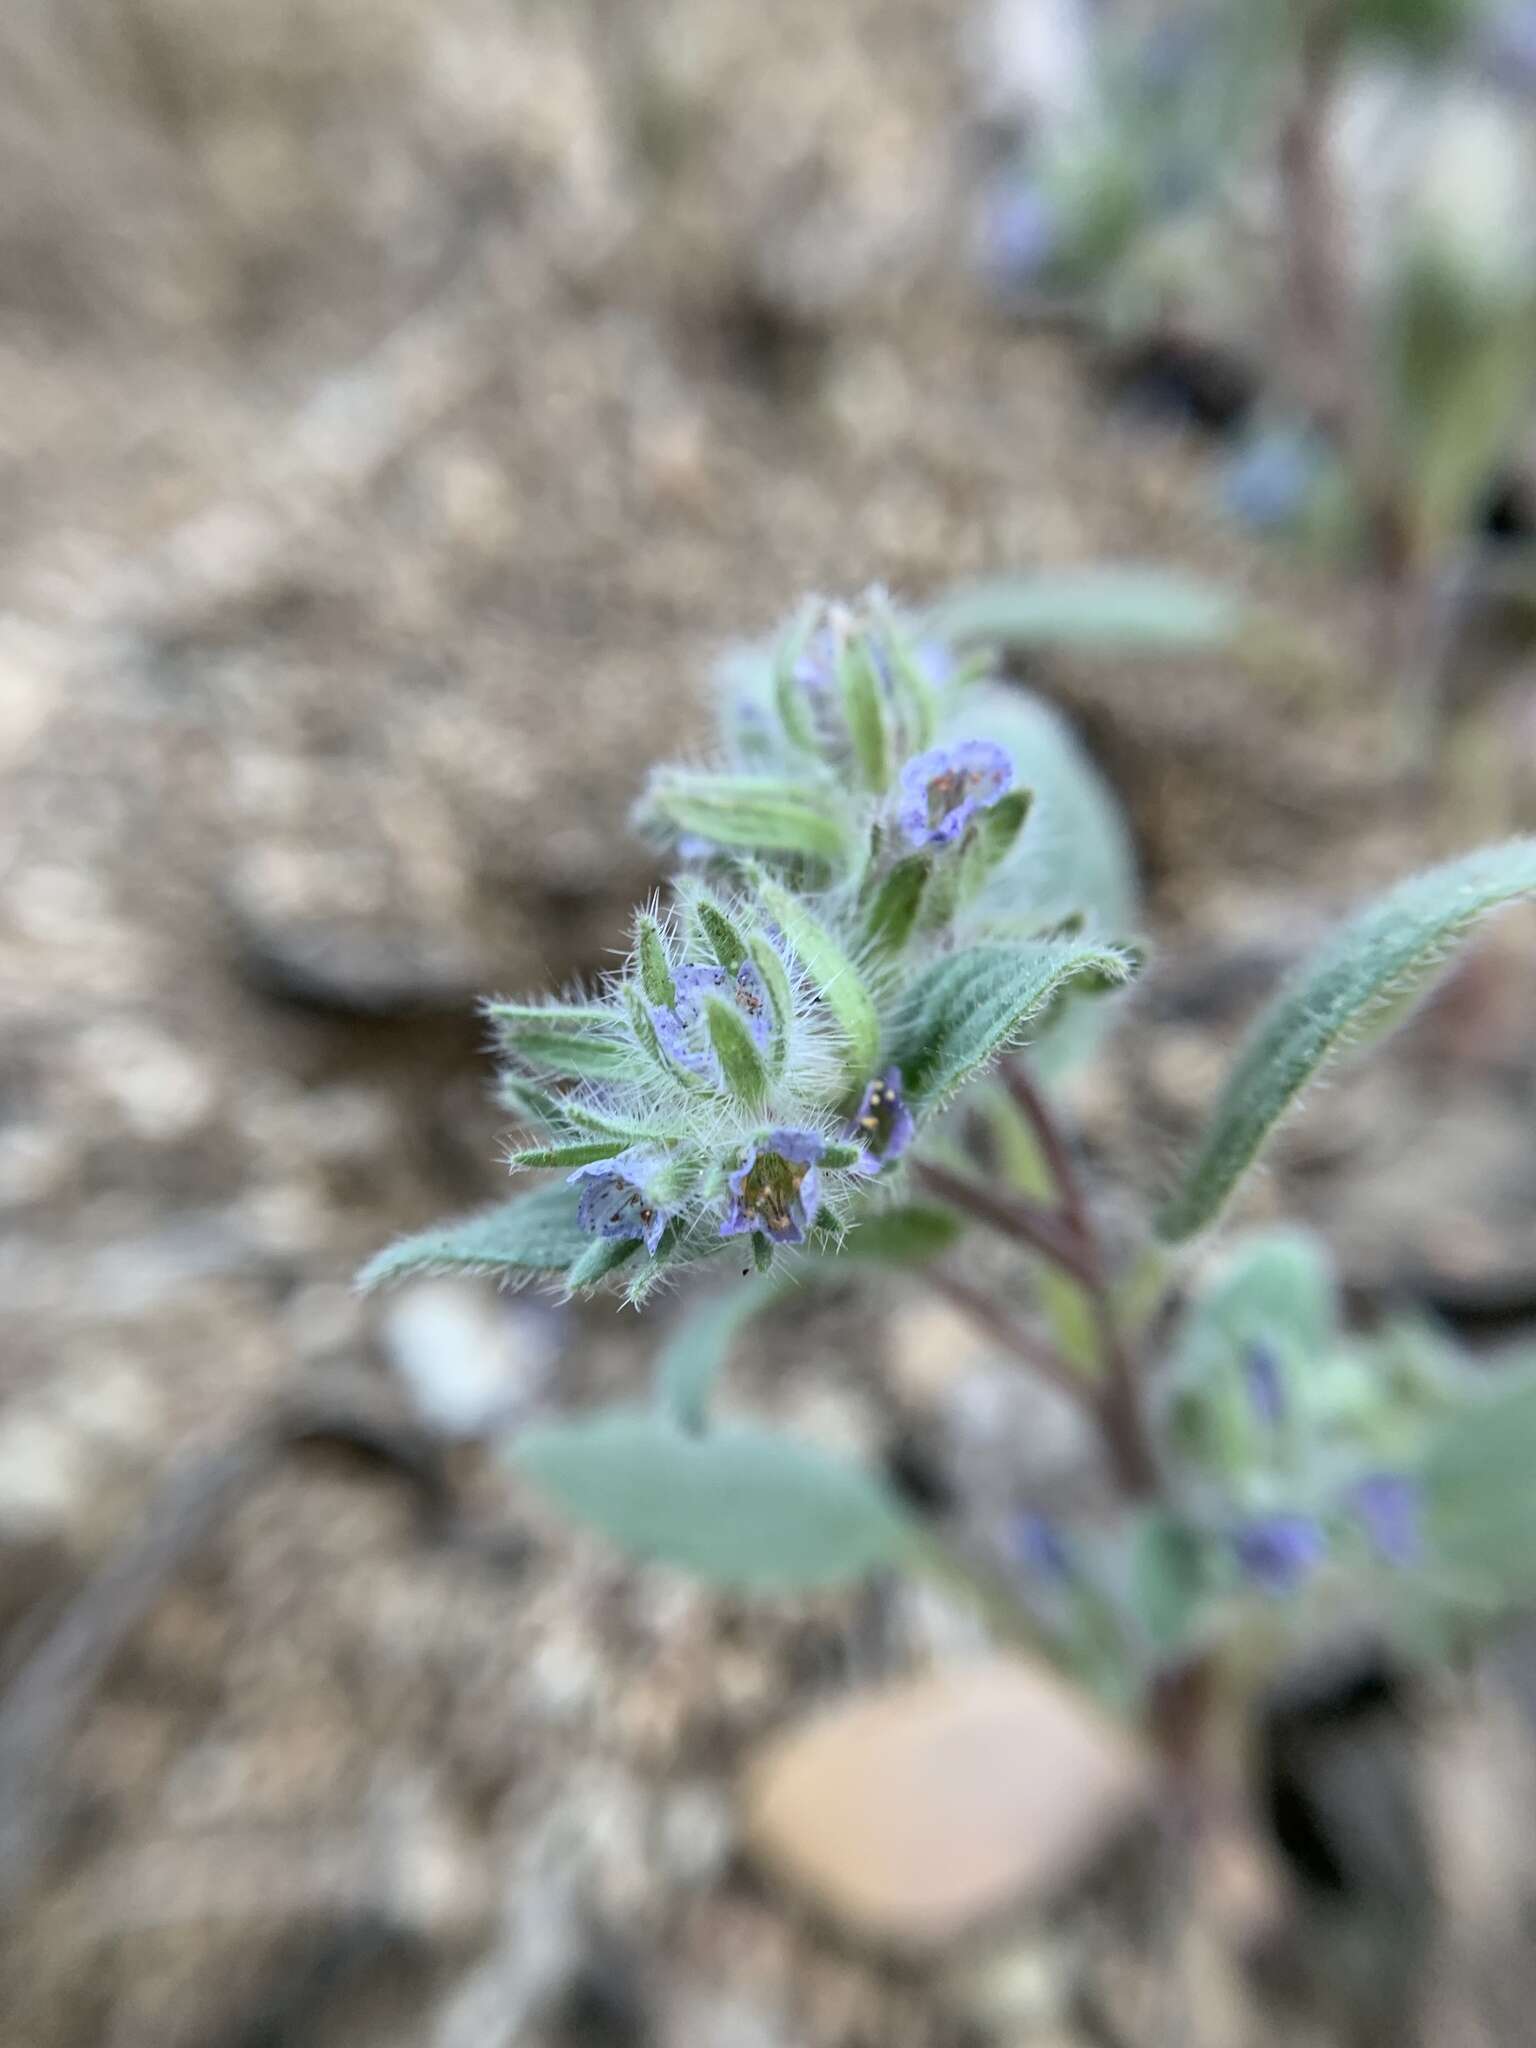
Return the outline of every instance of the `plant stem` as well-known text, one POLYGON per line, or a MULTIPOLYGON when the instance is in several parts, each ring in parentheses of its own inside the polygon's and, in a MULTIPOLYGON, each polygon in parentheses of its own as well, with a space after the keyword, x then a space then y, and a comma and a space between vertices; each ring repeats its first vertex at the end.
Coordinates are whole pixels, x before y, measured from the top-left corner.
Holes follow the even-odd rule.
POLYGON ((943 1166, 927 1161, 917 1164, 916 1175, 929 1190, 954 1207, 1012 1241, 1021 1241, 1086 1286, 1090 1284, 1083 1248, 1076 1231, 1065 1215, 1018 1196, 1007 1194, 943 1166))
POLYGON ((1092 1390, 1057 1352, 999 1304, 991 1294, 943 1267, 930 1270, 926 1276, 931 1286, 1005 1346, 1016 1357, 1081 1405, 1094 1406, 1092 1390))
POLYGON ((1093 1318, 1104 1376, 1093 1404, 1105 1450, 1122 1491, 1131 1499, 1155 1498, 1161 1489, 1157 1463, 1142 1410, 1136 1365, 1119 1331, 1103 1249, 1073 1156, 1051 1107, 1022 1063, 1005 1063, 1002 1075, 1011 1097, 1031 1127, 1059 1196, 1061 1215, 1076 1248, 1074 1262, 1068 1269, 1083 1287, 1093 1318))

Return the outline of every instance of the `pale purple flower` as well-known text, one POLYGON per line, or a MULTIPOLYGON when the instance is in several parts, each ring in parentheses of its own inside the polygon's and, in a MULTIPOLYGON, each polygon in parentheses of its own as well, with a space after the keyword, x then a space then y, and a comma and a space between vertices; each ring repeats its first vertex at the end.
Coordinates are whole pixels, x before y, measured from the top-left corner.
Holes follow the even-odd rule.
POLYGON ((1066 1585, 1074 1575, 1071 1557, 1059 1527, 1053 1520, 1037 1512, 1024 1512, 1015 1516, 1010 1526, 1010 1548, 1019 1561, 1031 1575, 1053 1586, 1066 1585))
POLYGON ((711 996, 730 997, 745 1018, 754 1042, 761 1049, 767 1045, 773 1022, 766 987, 755 964, 744 959, 733 978, 719 965, 685 965, 674 972, 675 999, 672 1006, 653 1005, 648 1012, 660 1043, 674 1062, 700 1075, 712 1074, 716 1065, 703 1022, 706 999, 711 996))
POLYGON ((613 1157, 583 1165, 568 1176, 569 1182, 582 1188, 577 1212, 580 1227, 599 1237, 614 1239, 642 1239, 648 1251, 655 1254, 671 1213, 647 1194, 646 1184, 659 1163, 655 1154, 633 1147, 613 1157))
POLYGON ((1347 1503, 1381 1558, 1390 1565, 1407 1566, 1416 1562, 1422 1551, 1421 1492, 1416 1482, 1406 1474, 1382 1470, 1364 1477, 1348 1490, 1347 1503))
POLYGON ((1490 74, 1499 82, 1525 92, 1536 92, 1536 0, 1510 0, 1484 19, 1480 38, 1484 58, 1490 74))
POLYGON ((902 1074, 899 1067, 892 1066, 868 1084, 855 1117, 853 1136, 864 1145, 868 1170, 877 1172, 900 1157, 915 1137, 915 1123, 902 1094, 902 1074))
POLYGON ((1060 253, 1063 239, 1059 208, 1038 181, 1014 173, 995 184, 983 199, 979 236, 981 266, 987 281, 1003 294, 1027 291, 1035 286, 1060 253))
POLYGON ((758 1231, 777 1245, 802 1243, 819 1206, 819 1160, 825 1148, 823 1137, 810 1130, 778 1129, 769 1132, 749 1148, 740 1166, 729 1177, 731 1204, 719 1230, 722 1237, 758 1231))
POLYGON ((1245 1578, 1262 1592, 1280 1597, 1296 1590, 1323 1560, 1326 1548, 1323 1530, 1314 1518, 1298 1513, 1277 1513, 1255 1518, 1238 1528, 1232 1539, 1237 1561, 1245 1578))
POLYGON ((1220 482, 1220 496, 1226 511, 1253 529, 1264 532, 1280 532, 1294 527, 1303 515, 1321 474, 1324 455, 1316 439, 1299 429, 1275 425, 1249 440, 1224 467, 1220 482))
POLYGON ((909 842, 919 848, 943 846, 958 840, 976 815, 996 802, 1012 786, 1014 771, 1009 755, 993 742, 977 739, 931 750, 908 762, 901 773, 899 823, 909 842))
POLYGON ((835 681, 838 652, 836 637, 828 624, 822 624, 812 632, 793 664, 790 672, 793 683, 814 702, 825 701, 831 697, 835 681))
POLYGON ((1259 1341, 1250 1345, 1244 1360, 1244 1371, 1250 1404, 1259 1421, 1270 1428, 1278 1428, 1284 1421, 1287 1407, 1283 1370, 1279 1357, 1269 1344, 1259 1341))

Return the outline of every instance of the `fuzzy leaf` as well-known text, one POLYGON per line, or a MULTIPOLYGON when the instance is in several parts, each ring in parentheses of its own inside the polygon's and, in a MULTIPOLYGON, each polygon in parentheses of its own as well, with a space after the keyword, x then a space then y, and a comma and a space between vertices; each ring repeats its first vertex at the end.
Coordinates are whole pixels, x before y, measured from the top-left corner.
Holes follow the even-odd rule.
POLYGON ((830 1249, 833 1256, 906 1267, 927 1263, 951 1248, 963 1234, 965 1227, 958 1214, 936 1205, 914 1203, 877 1209, 859 1218, 830 1249))
POLYGON ((1166 1660, 1186 1643, 1201 1615, 1206 1589, 1205 1558, 1199 1534, 1164 1510, 1154 1509, 1141 1514, 1131 1533, 1129 1563, 1133 1606, 1157 1659, 1166 1660))
POLYGON ((577 1222, 578 1188, 555 1182, 496 1207, 405 1238, 375 1255, 360 1271, 356 1284, 363 1290, 418 1274, 453 1272, 523 1276, 566 1271, 589 1250, 594 1240, 577 1222))
POLYGON ((940 600, 923 621, 922 633, 954 644, 988 642, 1007 647, 1061 646, 1079 650, 1124 653, 1183 652, 1225 644, 1234 638, 1243 620, 1238 601, 1221 589, 1167 570, 1129 565, 1124 567, 1061 571, 1002 578, 961 587, 940 600))
POLYGON ((907 989, 892 1020, 886 1059, 868 1065, 894 1064, 902 1068, 908 1099, 928 1106, 947 1099, 1002 1052, 1020 1043, 1030 1023, 1076 983, 1114 984, 1130 978, 1126 958, 1114 949, 1070 942, 979 945, 941 959, 922 973, 907 989))
POLYGON ((924 854, 912 854, 899 861, 882 882, 869 912, 865 929, 869 944, 883 954, 894 955, 905 947, 916 925, 924 891, 931 871, 931 863, 924 854))
POLYGON ((1536 894, 1536 838, 1485 848, 1405 881, 1346 923, 1280 992, 1248 1039, 1181 1188, 1159 1219, 1159 1233, 1170 1242, 1189 1238, 1213 1221, 1277 1124, 1332 1053, 1385 1020, 1395 1022, 1452 948, 1484 915, 1519 898, 1536 894))
POLYGON ((831 804, 818 801, 802 783, 766 777, 695 774, 675 772, 654 776, 642 809, 659 816, 678 832, 698 835, 719 845, 742 850, 798 855, 836 867, 842 864, 848 850, 844 825, 831 804))
POLYGON ((846 1581, 907 1559, 911 1532, 893 1500, 864 1471, 792 1438, 754 1427, 729 1426, 701 1435, 685 1433, 660 1414, 621 1407, 523 1432, 512 1447, 513 1462, 571 1515, 595 1527, 628 1555, 690 1569, 715 1583, 741 1587, 815 1587, 846 1581))
POLYGON ((739 1009, 732 1003, 711 996, 706 1005, 706 1021, 712 1046, 728 1091, 747 1108, 754 1108, 762 1102, 767 1090, 767 1075, 762 1056, 739 1009))
POLYGON ((1509 1375, 1509 1383, 1481 1392, 1451 1417, 1434 1439, 1424 1467, 1425 1532, 1433 1560, 1472 1593, 1527 1601, 1536 1591, 1536 1379, 1528 1371, 1509 1375))
POLYGON ((857 970, 829 931, 798 897, 768 878, 759 878, 758 893, 764 908, 778 925, 814 987, 831 1012, 843 1036, 847 1050, 847 1066, 851 1078, 876 1071, 881 1028, 872 998, 857 970))
POLYGON ((1320 1361, 1337 1340, 1339 1319, 1337 1279, 1323 1240, 1300 1228, 1274 1228, 1236 1239, 1226 1251, 1219 1266, 1194 1299, 1182 1347, 1202 1361, 1239 1359, 1253 1343, 1282 1342, 1301 1361, 1320 1361))

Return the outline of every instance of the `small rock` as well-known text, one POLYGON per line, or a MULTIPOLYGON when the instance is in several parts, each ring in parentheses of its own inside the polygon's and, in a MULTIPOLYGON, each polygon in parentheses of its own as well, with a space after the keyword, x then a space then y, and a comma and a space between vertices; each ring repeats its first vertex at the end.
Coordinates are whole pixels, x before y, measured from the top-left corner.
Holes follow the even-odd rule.
POLYGON ((385 1351, 423 1422, 445 1437, 467 1441, 505 1425, 540 1392, 560 1345, 560 1322, 556 1313, 546 1307, 509 1300, 487 1285, 445 1278, 424 1280, 400 1291, 387 1303, 381 1331, 385 1351))
POLYGON ((907 1949, 926 1952, 953 1941, 1013 1907, 1045 1905, 1069 1890, 1149 1808, 1154 1780, 1150 1757, 1091 1703, 1048 1673, 1017 1659, 991 1659, 858 1696, 775 1739, 755 1761, 745 1788, 745 1834, 757 1853, 776 1873, 807 1892, 843 1928, 907 1949))

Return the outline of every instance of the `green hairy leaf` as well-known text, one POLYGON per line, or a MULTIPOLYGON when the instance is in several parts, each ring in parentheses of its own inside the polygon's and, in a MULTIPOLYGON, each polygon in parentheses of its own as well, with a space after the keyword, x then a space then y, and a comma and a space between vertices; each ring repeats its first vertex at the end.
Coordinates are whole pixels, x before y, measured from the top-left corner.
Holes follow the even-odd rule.
POLYGON ((1336 1273, 1323 1241, 1299 1228, 1274 1228, 1235 1240, 1195 1299, 1187 1326, 1186 1347, 1204 1356, 1239 1357, 1256 1341, 1282 1341, 1302 1360, 1320 1360, 1338 1338, 1339 1306, 1336 1273))
POLYGON ((1136 1612, 1156 1657, 1166 1659, 1186 1644, 1200 1619, 1205 1596, 1204 1554, 1199 1536, 1167 1510, 1157 1508, 1142 1512, 1131 1534, 1130 1574, 1136 1612))
POLYGON ((476 1273, 528 1277, 538 1273, 563 1273, 590 1250, 594 1239, 577 1224, 578 1187, 556 1182, 493 1208, 407 1237, 375 1255, 360 1271, 356 1284, 365 1291, 387 1282, 429 1273, 476 1273))
POLYGON ((590 1416, 524 1431, 513 1444, 512 1460, 537 1486, 575 1518, 590 1524, 631 1557, 685 1567, 718 1584, 746 1588, 827 1586, 907 1561, 913 1536, 895 1502, 868 1474, 807 1444, 764 1429, 732 1425, 702 1435, 686 1433, 658 1412, 613 1407, 590 1416))
POLYGON ((838 1025, 847 1047, 847 1065, 851 1079, 875 1071, 881 1027, 872 997, 854 965, 822 923, 799 898, 775 882, 761 878, 757 890, 765 909, 777 924, 838 1025))
POLYGON ((655 1361, 655 1404, 683 1430, 702 1430, 709 1400, 741 1328, 779 1299, 783 1289, 754 1280, 733 1287, 723 1294, 706 1294, 679 1316, 655 1361))
POLYGON ((1536 1591, 1536 1378, 1528 1371, 1510 1374, 1510 1383, 1490 1389, 1451 1416, 1434 1438, 1423 1471, 1426 1538, 1433 1560, 1472 1597, 1528 1600, 1536 1591))
POLYGON ((1030 1023, 1067 989, 1085 982, 1112 985, 1130 978, 1126 957, 1112 948, 1067 942, 980 945, 940 960, 919 975, 904 993, 891 1023, 886 1061, 902 1068, 909 1101, 943 1102, 1005 1050, 1020 1044, 1030 1023))
POLYGON ((1485 914, 1536 892, 1536 838, 1478 851, 1403 882, 1342 927, 1283 989, 1261 1018, 1241 1054, 1182 1186, 1159 1219, 1159 1232, 1168 1241, 1187 1239, 1211 1223, 1280 1120, 1333 1052, 1387 1018, 1394 1022, 1456 944, 1485 914))
POLYGON ((1079 650, 1122 653, 1183 652, 1222 645, 1234 639, 1244 619, 1239 601, 1221 589, 1175 573, 1148 567, 1127 566, 1120 568, 1066 570, 998 579, 960 587, 935 604, 922 622, 922 634, 957 643, 988 642, 1007 647, 1061 646, 1079 650))
POLYGON ((954 1212, 932 1204, 913 1203, 874 1210, 858 1218, 839 1242, 837 1257, 907 1267, 927 1263, 950 1249, 964 1233, 964 1223, 954 1212))
POLYGON ((765 777, 710 775, 671 771, 654 776, 643 806, 646 812, 660 816, 677 832, 697 835, 731 849, 799 855, 838 868, 848 854, 845 827, 831 805, 819 802, 803 783, 765 777))

